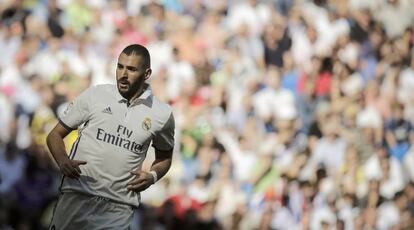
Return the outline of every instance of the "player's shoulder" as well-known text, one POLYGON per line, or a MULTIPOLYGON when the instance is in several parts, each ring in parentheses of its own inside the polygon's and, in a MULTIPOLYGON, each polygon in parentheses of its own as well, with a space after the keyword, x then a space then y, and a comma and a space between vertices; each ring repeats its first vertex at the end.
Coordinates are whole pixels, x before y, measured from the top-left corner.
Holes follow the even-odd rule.
POLYGON ((169 118, 172 114, 172 107, 167 103, 161 101, 155 96, 153 96, 153 107, 156 111, 156 113, 164 118, 165 118, 165 120, 169 119, 169 118))
POLYGON ((110 84, 101 84, 97 85, 94 85, 89 87, 87 90, 91 91, 93 94, 98 96, 110 94, 116 94, 117 90, 116 85, 110 84))
POLYGON ((96 91, 108 92, 111 93, 115 91, 116 89, 116 85, 112 84, 101 84, 97 85, 91 86, 92 89, 96 91))

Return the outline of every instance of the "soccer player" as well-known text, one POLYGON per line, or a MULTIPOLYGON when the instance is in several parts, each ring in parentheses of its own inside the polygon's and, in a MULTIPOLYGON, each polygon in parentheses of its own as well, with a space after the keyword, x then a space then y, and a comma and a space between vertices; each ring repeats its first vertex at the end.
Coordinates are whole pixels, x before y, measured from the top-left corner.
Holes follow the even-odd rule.
POLYGON ((140 192, 146 189, 166 174, 171 165, 174 142, 174 120, 171 107, 161 102, 152 95, 150 86, 145 81, 151 76, 150 57, 148 50, 140 45, 134 44, 125 48, 119 56, 116 72, 117 85, 100 85, 89 88, 83 92, 69 105, 57 124, 47 137, 47 144, 63 175, 60 189, 61 193, 57 202, 49 229, 128 229, 133 215, 133 211, 140 203, 140 192), (149 172, 140 170, 151 141, 155 151, 155 159, 149 172), (79 136, 73 145, 69 157, 65 151, 63 139, 73 130, 79 128, 79 136))

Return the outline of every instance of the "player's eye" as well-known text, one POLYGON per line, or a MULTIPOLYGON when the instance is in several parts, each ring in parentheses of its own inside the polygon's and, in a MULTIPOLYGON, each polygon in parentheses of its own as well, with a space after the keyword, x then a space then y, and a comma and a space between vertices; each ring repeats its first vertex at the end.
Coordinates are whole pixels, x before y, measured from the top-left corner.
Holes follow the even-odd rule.
POLYGON ((123 67, 123 65, 119 64, 117 64, 117 68, 120 69, 124 68, 123 67))
POLYGON ((134 67, 127 67, 128 70, 134 72, 138 70, 134 67))

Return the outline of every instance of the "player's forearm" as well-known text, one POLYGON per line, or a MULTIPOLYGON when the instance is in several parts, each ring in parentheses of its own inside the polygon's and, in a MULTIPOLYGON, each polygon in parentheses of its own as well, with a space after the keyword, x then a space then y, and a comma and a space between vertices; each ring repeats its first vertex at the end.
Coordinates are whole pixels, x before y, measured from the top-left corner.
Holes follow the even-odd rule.
POLYGON ((171 158, 167 158, 163 159, 156 159, 153 163, 151 167, 151 171, 155 171, 157 175, 157 180, 158 180, 164 176, 169 170, 171 166, 172 160, 171 158))
POLYGON ((53 157, 59 166, 61 162, 63 162, 69 160, 68 156, 65 149, 65 145, 62 137, 58 134, 52 131, 47 137, 47 145, 53 157))

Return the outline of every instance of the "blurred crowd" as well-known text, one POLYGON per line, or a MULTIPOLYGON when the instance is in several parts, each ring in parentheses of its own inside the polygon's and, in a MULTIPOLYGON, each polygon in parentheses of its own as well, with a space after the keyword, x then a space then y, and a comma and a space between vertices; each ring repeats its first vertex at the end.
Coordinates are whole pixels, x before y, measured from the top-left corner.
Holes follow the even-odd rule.
MULTIPOLYGON (((61 176, 45 145, 45 136, 57 122, 57 117, 78 94, 91 85, 114 83, 117 57, 126 44, 137 43, 147 46, 151 55, 153 74, 150 80, 154 95, 173 106, 176 122, 176 146, 172 168, 166 177, 142 193, 142 204, 136 212, 132 229, 407 229, 414 229, 414 57, 414 1, 408 0, 193 0, 0 0, 0 229, 47 229, 58 192, 61 176)), ((65 139, 69 150, 78 133, 74 132, 65 139)), ((151 149, 144 166, 148 169, 154 156, 151 149)))

